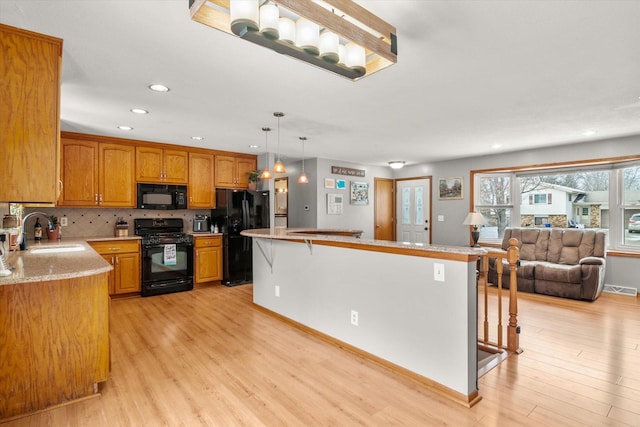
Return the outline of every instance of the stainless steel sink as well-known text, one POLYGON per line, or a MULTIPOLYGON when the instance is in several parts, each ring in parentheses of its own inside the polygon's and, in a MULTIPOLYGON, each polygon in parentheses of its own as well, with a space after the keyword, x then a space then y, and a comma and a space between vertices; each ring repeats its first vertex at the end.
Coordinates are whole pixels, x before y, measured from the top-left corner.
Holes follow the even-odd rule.
POLYGON ((35 254, 44 254, 61 253, 72 252, 85 251, 85 246, 78 244, 69 244, 67 245, 59 245, 39 247, 33 248, 29 250, 30 253, 35 254))

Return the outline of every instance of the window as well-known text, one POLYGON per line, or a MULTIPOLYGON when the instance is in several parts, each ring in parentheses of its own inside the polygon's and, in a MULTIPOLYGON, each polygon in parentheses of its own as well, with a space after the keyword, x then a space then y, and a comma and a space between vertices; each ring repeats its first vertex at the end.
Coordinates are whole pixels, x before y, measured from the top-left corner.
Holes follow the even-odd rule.
POLYGON ((513 214, 513 205, 511 201, 514 199, 512 192, 513 191, 512 184, 513 180, 511 174, 502 174, 484 175, 476 175, 477 180, 475 187, 477 196, 476 211, 483 214, 488 224, 482 227, 480 231, 480 239, 485 240, 501 241, 504 234, 504 229, 510 225, 513 214))
POLYGON ((485 215, 488 224, 482 228, 480 238, 481 242, 492 243, 501 241, 507 226, 536 227, 550 227, 595 228, 607 230, 609 248, 640 252, 640 161, 630 162, 597 167, 578 166, 555 171, 548 169, 474 174, 474 208, 485 215), (519 199, 519 204, 511 202, 519 199))
POLYGON ((640 248, 640 166, 634 166, 622 169, 618 171, 619 176, 621 179, 622 206, 621 207, 622 217, 623 245, 636 248, 640 248))

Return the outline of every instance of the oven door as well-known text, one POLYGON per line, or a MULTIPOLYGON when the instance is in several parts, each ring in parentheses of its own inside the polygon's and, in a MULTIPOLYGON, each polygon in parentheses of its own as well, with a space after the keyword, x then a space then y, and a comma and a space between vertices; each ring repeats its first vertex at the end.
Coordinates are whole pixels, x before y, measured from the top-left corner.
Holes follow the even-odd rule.
POLYGON ((143 245, 142 276, 142 286, 163 282, 167 283, 187 280, 191 281, 193 276, 193 244, 179 243, 177 244, 169 244, 147 245, 143 245), (175 245, 175 251, 172 250, 175 245))

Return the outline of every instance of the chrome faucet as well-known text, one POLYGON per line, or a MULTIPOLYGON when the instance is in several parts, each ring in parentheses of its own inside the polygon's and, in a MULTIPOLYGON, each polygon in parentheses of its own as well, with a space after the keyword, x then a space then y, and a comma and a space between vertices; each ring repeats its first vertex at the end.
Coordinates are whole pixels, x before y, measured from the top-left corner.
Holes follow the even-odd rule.
POLYGON ((20 250, 26 250, 27 248, 26 227, 26 223, 28 219, 32 216, 37 215, 41 215, 45 217, 50 225, 52 225, 51 221, 48 219, 49 215, 45 213, 41 212, 32 212, 25 215, 22 219, 21 224, 21 228, 22 232, 21 233, 20 250))

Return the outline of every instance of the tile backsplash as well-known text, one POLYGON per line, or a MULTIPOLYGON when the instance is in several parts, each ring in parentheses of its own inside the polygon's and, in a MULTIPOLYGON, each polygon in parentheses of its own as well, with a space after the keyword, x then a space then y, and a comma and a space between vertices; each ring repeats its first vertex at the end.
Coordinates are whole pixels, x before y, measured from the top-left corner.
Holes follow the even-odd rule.
MULTIPOLYGON (((67 217, 68 226, 62 227, 62 238, 91 237, 105 237, 114 236, 116 220, 122 216, 127 223, 129 235, 134 235, 134 218, 182 218, 184 222, 184 229, 187 233, 193 230, 193 218, 195 214, 210 214, 211 210, 147 210, 114 208, 110 209, 104 208, 67 208, 57 207, 55 208, 25 208, 25 214, 36 211, 45 213, 49 216, 54 215, 60 218, 67 217)), ((26 227, 27 234, 31 239, 36 216, 28 219, 26 227)), ((40 218, 41 225, 46 226, 46 219, 40 218)))

